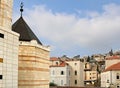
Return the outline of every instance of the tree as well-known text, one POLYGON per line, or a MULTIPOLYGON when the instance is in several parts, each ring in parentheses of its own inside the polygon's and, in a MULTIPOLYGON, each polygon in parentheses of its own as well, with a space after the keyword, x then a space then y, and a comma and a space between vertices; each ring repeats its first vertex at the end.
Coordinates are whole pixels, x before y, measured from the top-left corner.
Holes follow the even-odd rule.
POLYGON ((90 57, 88 55, 87 60, 87 62, 90 62, 90 57))
POLYGON ((52 86, 56 86, 58 85, 52 82, 50 82, 49 85, 52 86))

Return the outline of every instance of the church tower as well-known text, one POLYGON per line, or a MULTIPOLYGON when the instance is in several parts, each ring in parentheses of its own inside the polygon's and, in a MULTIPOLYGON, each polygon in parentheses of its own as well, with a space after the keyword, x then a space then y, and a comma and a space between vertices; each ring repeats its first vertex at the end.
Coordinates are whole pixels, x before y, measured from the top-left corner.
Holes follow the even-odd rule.
POLYGON ((12 26, 12 10, 13 0, 0 0, 0 88, 18 88, 18 52, 19 40, 18 42, 19 38, 19 34, 15 32, 13 32, 11 28, 12 26))
MULTIPOLYGON (((20 7, 21 7, 20 9, 21 15, 19 19, 12 25, 12 30, 20 34, 19 41, 20 42, 19 47, 18 63, 18 88, 49 88, 49 80, 50 78, 49 73, 50 75, 49 70, 50 70, 49 67, 50 50, 50 47, 48 46, 44 46, 39 39, 32 30, 24 19, 22 15, 23 11, 23 3, 21 3, 20 7)), ((34 22, 33 23, 34 25, 34 22)))

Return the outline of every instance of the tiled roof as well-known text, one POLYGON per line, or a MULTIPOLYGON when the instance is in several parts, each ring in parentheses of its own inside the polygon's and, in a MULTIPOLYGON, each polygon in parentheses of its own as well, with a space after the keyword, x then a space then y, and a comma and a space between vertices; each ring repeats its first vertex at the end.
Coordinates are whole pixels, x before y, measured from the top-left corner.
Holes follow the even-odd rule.
POLYGON ((51 56, 50 61, 57 61, 60 60, 56 57, 52 57, 51 56))
POLYGON ((63 61, 58 65, 52 65, 49 67, 64 67, 69 64, 63 61))
POLYGON ((105 69, 105 71, 109 71, 114 70, 112 71, 120 70, 120 62, 117 63, 112 65, 105 69))
POLYGON ((111 56, 106 58, 106 60, 109 60, 120 59, 120 56, 116 55, 115 56, 111 56))
POLYGON ((36 40, 41 46, 42 44, 33 32, 28 25, 27 25, 22 16, 12 25, 12 30, 20 34, 20 36, 19 40, 22 41, 27 41, 36 40))

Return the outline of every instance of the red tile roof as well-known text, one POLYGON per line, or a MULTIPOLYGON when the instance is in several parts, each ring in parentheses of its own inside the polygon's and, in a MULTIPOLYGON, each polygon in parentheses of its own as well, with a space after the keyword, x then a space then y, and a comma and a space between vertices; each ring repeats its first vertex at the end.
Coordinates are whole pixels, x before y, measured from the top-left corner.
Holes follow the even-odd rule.
POLYGON ((51 56, 50 61, 58 61, 60 59, 56 57, 52 57, 51 56))
POLYGON ((105 71, 112 71, 110 70, 116 71, 120 70, 120 62, 117 63, 112 65, 105 69, 105 71))
POLYGON ((64 66, 69 65, 63 61, 58 65, 52 65, 49 67, 66 67, 64 66))
POLYGON ((106 60, 109 60, 120 59, 120 56, 116 55, 115 56, 111 56, 106 58, 106 60))

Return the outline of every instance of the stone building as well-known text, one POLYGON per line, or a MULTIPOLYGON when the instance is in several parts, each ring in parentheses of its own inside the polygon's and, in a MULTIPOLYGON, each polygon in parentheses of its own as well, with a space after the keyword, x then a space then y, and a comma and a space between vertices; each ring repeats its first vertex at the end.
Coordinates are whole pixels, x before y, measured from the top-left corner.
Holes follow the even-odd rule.
POLYGON ((104 72, 101 73, 101 87, 105 87, 116 88, 120 88, 120 62, 117 62, 117 63, 110 66, 105 69, 104 72))
POLYGON ((13 0, 0 0, 0 88, 18 88, 18 48, 19 42, 18 40, 19 34, 16 33, 11 30, 12 18, 12 10, 13 0))
POLYGON ((69 64, 65 63, 67 62, 61 61, 60 63, 56 63, 56 65, 51 65, 50 68, 50 82, 57 84, 57 86, 70 86, 70 72, 71 68, 70 68, 69 64))
POLYGON ((21 14, 21 15, 19 19, 13 24, 12 29, 14 31, 20 34, 19 43, 20 43, 19 46, 19 59, 18 63, 19 61, 18 71, 19 69, 18 74, 18 87, 21 88, 49 88, 49 78, 50 80, 49 73, 49 56, 50 56, 49 54, 50 50, 49 46, 43 46, 42 44, 36 36, 32 31, 25 21, 22 16, 22 11, 23 11, 22 7, 23 7, 21 3, 21 10, 20 8, 21 14))
MULTIPOLYGON (((53 66, 56 66, 56 67, 53 68, 56 68, 56 72, 58 72, 58 70, 60 75, 60 70, 61 71, 63 70, 59 67, 61 66, 57 66, 55 65, 58 65, 62 62, 64 62, 68 64, 69 68, 69 70, 65 70, 67 71, 65 72, 69 74, 64 74, 64 76, 71 78, 69 79, 68 80, 68 84, 66 85, 70 86, 79 87, 79 86, 83 87, 84 85, 84 63, 80 61, 80 57, 79 59, 77 58, 69 58, 65 56, 63 57, 57 58, 55 57, 50 59, 50 60, 52 67, 50 67, 50 68, 52 72, 53 66)), ((53 76, 51 76, 50 80, 51 78, 51 82, 52 82, 53 76)), ((62 83, 65 84, 66 84, 66 82, 62 83)), ((57 76, 59 77, 59 75, 56 75, 57 76)))

